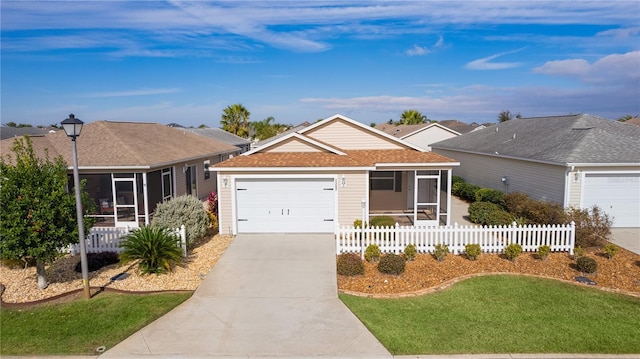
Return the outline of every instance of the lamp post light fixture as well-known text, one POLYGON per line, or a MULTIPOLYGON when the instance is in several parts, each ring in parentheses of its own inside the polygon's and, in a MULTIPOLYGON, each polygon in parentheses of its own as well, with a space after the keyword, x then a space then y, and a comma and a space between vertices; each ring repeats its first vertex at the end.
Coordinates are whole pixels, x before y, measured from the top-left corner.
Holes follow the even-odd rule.
POLYGON ((78 166, 76 139, 80 134, 84 123, 72 114, 70 114, 68 118, 62 121, 61 124, 67 136, 71 138, 72 142, 73 172, 76 204, 76 210, 78 226, 78 233, 80 248, 82 279, 85 300, 91 298, 88 274, 88 268, 84 230, 80 184, 78 166))

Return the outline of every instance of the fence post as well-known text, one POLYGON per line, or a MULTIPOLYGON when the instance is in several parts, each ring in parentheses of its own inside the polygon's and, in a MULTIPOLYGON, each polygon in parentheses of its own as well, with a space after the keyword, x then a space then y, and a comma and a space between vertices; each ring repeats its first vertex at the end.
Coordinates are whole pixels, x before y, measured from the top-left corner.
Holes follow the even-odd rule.
POLYGON ((179 232, 180 239, 183 255, 183 257, 186 257, 187 255, 186 233, 186 228, 184 224, 182 225, 181 226, 179 232))
POLYGON ((569 254, 572 255, 574 254, 575 240, 575 222, 573 221, 571 221, 570 226, 570 237, 569 254))

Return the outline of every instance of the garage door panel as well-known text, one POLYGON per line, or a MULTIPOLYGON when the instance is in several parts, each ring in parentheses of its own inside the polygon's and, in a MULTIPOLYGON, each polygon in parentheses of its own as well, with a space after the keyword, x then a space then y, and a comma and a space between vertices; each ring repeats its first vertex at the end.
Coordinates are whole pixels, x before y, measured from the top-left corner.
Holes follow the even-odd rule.
POLYGON ((640 174, 636 173, 630 173, 626 174, 585 174, 585 180, 583 189, 583 207, 589 208, 596 205, 612 217, 613 217, 613 227, 640 227, 640 174))
POLYGON ((237 227, 239 233, 282 232, 334 232, 335 200, 334 179, 237 179, 236 186, 237 227))

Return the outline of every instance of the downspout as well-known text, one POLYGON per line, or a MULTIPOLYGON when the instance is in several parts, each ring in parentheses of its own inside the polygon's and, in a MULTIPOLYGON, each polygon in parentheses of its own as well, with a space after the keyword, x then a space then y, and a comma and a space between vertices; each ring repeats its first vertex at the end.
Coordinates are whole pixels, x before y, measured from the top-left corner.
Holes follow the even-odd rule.
POLYGON ((568 208, 569 206, 569 198, 571 190, 571 173, 575 170, 575 166, 571 165, 572 166, 567 166, 567 169, 565 173, 565 179, 564 198, 563 208, 568 208))

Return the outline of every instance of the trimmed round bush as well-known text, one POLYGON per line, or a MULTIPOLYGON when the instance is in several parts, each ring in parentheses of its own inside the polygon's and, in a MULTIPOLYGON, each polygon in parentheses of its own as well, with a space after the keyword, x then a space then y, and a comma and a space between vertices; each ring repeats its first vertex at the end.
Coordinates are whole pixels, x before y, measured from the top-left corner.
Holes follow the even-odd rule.
POLYGON ((508 260, 514 261, 522 252, 522 246, 516 243, 512 243, 505 247, 504 252, 504 253, 508 260))
POLYGON ((394 254, 386 254, 380 258, 380 260, 377 266, 379 272, 386 274, 398 275, 404 272, 405 268, 406 260, 403 256, 394 254))
POLYGON ((543 245, 538 248, 538 256, 542 261, 546 260, 549 255, 551 250, 550 246, 546 245, 543 245))
POLYGON ((368 246, 366 247, 364 255, 365 259, 369 262, 373 262, 377 261, 380 257, 381 256, 381 252, 378 246, 374 244, 368 246))
POLYGON ((480 188, 475 193, 475 200, 478 202, 489 202, 501 205, 504 197, 504 193, 498 190, 491 188, 480 188))
MULTIPOLYGON (((114 252, 102 252, 100 253, 87 253, 87 261, 88 271, 95 271, 103 267, 114 264, 118 263, 119 261, 118 253, 114 252)), ((81 273, 81 262, 78 262, 74 269, 76 272, 81 273)))
POLYGON ((584 257, 579 257, 576 261, 576 263, 578 270, 584 273, 595 273, 597 270, 598 265, 594 258, 588 257, 586 257, 582 256, 584 257))
POLYGON ((472 222, 482 225, 510 225, 513 221, 513 216, 507 212, 503 210, 501 206, 497 204, 489 202, 474 202, 468 206, 469 218, 472 222))
POLYGON ((404 254, 407 260, 412 261, 414 260, 417 254, 417 250, 415 245, 414 244, 410 244, 406 246, 404 250, 404 254))
POLYGON ((395 226, 396 222, 394 218, 389 216, 374 216, 372 217, 371 218, 370 223, 372 227, 391 227, 395 226))
POLYGON ((452 186, 456 184, 457 183, 465 183, 465 181, 463 177, 459 176, 452 176, 452 181, 451 179, 452 185, 452 186))
POLYGON ((158 204, 151 223, 152 226, 172 230, 179 228, 184 224, 186 228, 186 238, 187 246, 190 246, 199 240, 204 237, 209 227, 210 221, 201 201, 195 197, 188 195, 182 195, 174 198, 168 201, 158 204))
POLYGON ((604 246, 604 248, 605 255, 606 255, 608 259, 612 259, 615 255, 617 252, 618 248, 615 244, 611 243, 610 243, 604 246))
POLYGON ((449 252, 449 250, 448 245, 444 244, 436 244, 434 248, 434 252, 433 254, 436 259, 438 262, 442 262, 445 258, 449 252))
POLYGON ((469 244, 465 245, 465 253, 468 258, 469 259, 473 261, 477 260, 481 253, 481 246, 478 244, 469 244))
POLYGON ((345 253, 337 256, 337 274, 347 276, 364 275, 364 264, 359 255, 354 253, 345 253))
POLYGON ((476 191, 480 189, 481 187, 474 185, 466 183, 463 183, 460 189, 460 194, 459 196, 463 199, 470 202, 474 202, 475 200, 476 195, 476 191))

